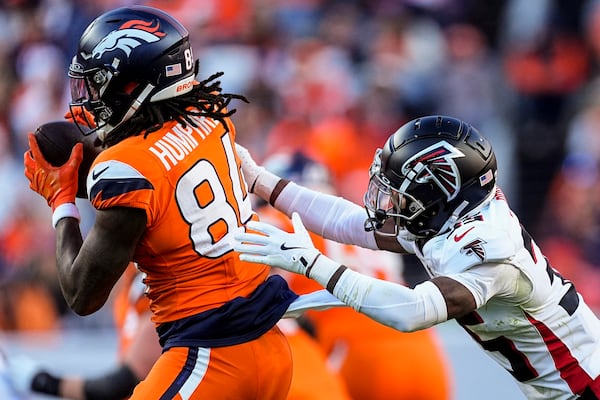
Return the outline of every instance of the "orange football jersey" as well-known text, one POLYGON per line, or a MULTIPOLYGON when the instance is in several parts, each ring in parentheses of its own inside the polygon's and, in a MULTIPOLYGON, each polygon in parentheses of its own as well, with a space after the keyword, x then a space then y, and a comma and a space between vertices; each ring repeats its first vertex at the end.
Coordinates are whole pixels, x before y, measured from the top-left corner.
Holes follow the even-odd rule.
POLYGON ((239 296, 246 297, 265 281, 269 273, 267 266, 242 262, 232 249, 233 237, 243 224, 254 216, 234 148, 235 130, 229 121, 229 131, 218 121, 203 117, 192 117, 199 127, 171 122, 167 123, 159 130, 148 135, 130 137, 103 151, 95 161, 87 180, 88 194, 94 207, 99 210, 117 206, 140 208, 145 210, 147 218, 146 230, 135 251, 134 260, 145 274, 153 320, 157 324, 182 319, 222 305, 239 296))

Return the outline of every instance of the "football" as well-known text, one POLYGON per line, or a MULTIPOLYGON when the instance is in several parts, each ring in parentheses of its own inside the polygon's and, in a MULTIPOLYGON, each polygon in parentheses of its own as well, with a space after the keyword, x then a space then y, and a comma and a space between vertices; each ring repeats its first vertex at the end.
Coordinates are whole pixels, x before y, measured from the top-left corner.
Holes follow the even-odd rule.
POLYGON ((43 156, 52 166, 61 166, 67 162, 71 153, 73 147, 79 142, 83 143, 83 157, 78 174, 78 187, 77 198, 87 198, 86 181, 88 173, 93 161, 102 149, 100 144, 96 142, 96 137, 95 133, 89 134, 89 130, 82 126, 82 130, 73 122, 65 120, 59 120, 46 123, 41 125, 35 130, 34 135, 43 156))

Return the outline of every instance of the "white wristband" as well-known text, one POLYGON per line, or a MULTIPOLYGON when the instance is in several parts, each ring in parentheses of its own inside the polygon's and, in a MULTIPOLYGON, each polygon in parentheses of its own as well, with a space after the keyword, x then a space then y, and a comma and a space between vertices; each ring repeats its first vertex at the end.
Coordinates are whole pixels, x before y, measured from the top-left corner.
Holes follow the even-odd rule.
POLYGON ((314 260, 313 264, 309 270, 307 270, 306 275, 310 278, 316 281, 329 291, 333 293, 333 289, 335 286, 339 277, 347 268, 338 262, 333 260, 322 254, 314 260))
POLYGON ((258 174, 252 188, 250 188, 251 192, 257 195, 267 202, 271 203, 271 199, 273 192, 281 178, 278 176, 265 169, 259 174, 258 174))
POLYGON ((58 206, 57 206, 52 215, 52 226, 56 229, 57 224, 60 219, 68 217, 74 218, 80 221, 81 219, 79 211, 75 203, 64 203, 58 206))

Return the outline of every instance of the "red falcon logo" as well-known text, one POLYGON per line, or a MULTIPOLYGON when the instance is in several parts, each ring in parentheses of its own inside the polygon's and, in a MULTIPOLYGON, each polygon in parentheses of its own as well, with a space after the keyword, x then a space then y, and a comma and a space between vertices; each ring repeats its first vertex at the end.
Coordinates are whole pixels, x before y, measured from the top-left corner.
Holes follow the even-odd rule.
POLYGON ((158 20, 150 22, 139 20, 133 20, 125 23, 116 30, 111 32, 98 43, 92 51, 91 56, 95 58, 100 59, 105 53, 117 50, 123 51, 129 57, 133 49, 145 43, 152 43, 158 41, 167 34, 159 31, 160 27, 158 20))
POLYGON ((421 151, 405 162, 402 168, 402 172, 409 180, 421 183, 432 181, 446 194, 448 202, 457 196, 461 184, 460 175, 457 165, 453 159, 465 156, 461 151, 445 141, 441 141, 421 151))
POLYGON ((485 258, 485 251, 482 245, 487 242, 480 239, 475 239, 467 244, 461 248, 460 252, 469 255, 474 255, 478 257, 483 262, 485 258))

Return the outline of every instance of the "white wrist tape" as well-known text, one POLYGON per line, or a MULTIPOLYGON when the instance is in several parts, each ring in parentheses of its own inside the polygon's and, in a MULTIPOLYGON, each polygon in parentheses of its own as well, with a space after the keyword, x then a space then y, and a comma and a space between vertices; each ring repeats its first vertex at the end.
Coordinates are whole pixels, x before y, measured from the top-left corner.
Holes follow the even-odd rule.
POLYGON ((335 286, 339 277, 339 276, 348 268, 322 254, 316 258, 312 266, 306 271, 306 275, 319 283, 325 288, 331 292, 335 286))
POLYGON ((58 221, 61 219, 68 217, 74 218, 78 220, 78 223, 81 219, 80 214, 76 204, 72 203, 64 203, 58 206, 57 206, 52 215, 52 224, 53 228, 56 228, 58 221))
POLYGON ((250 189, 251 192, 257 195, 266 201, 270 203, 272 194, 281 178, 265 169, 257 176, 255 181, 250 189))

